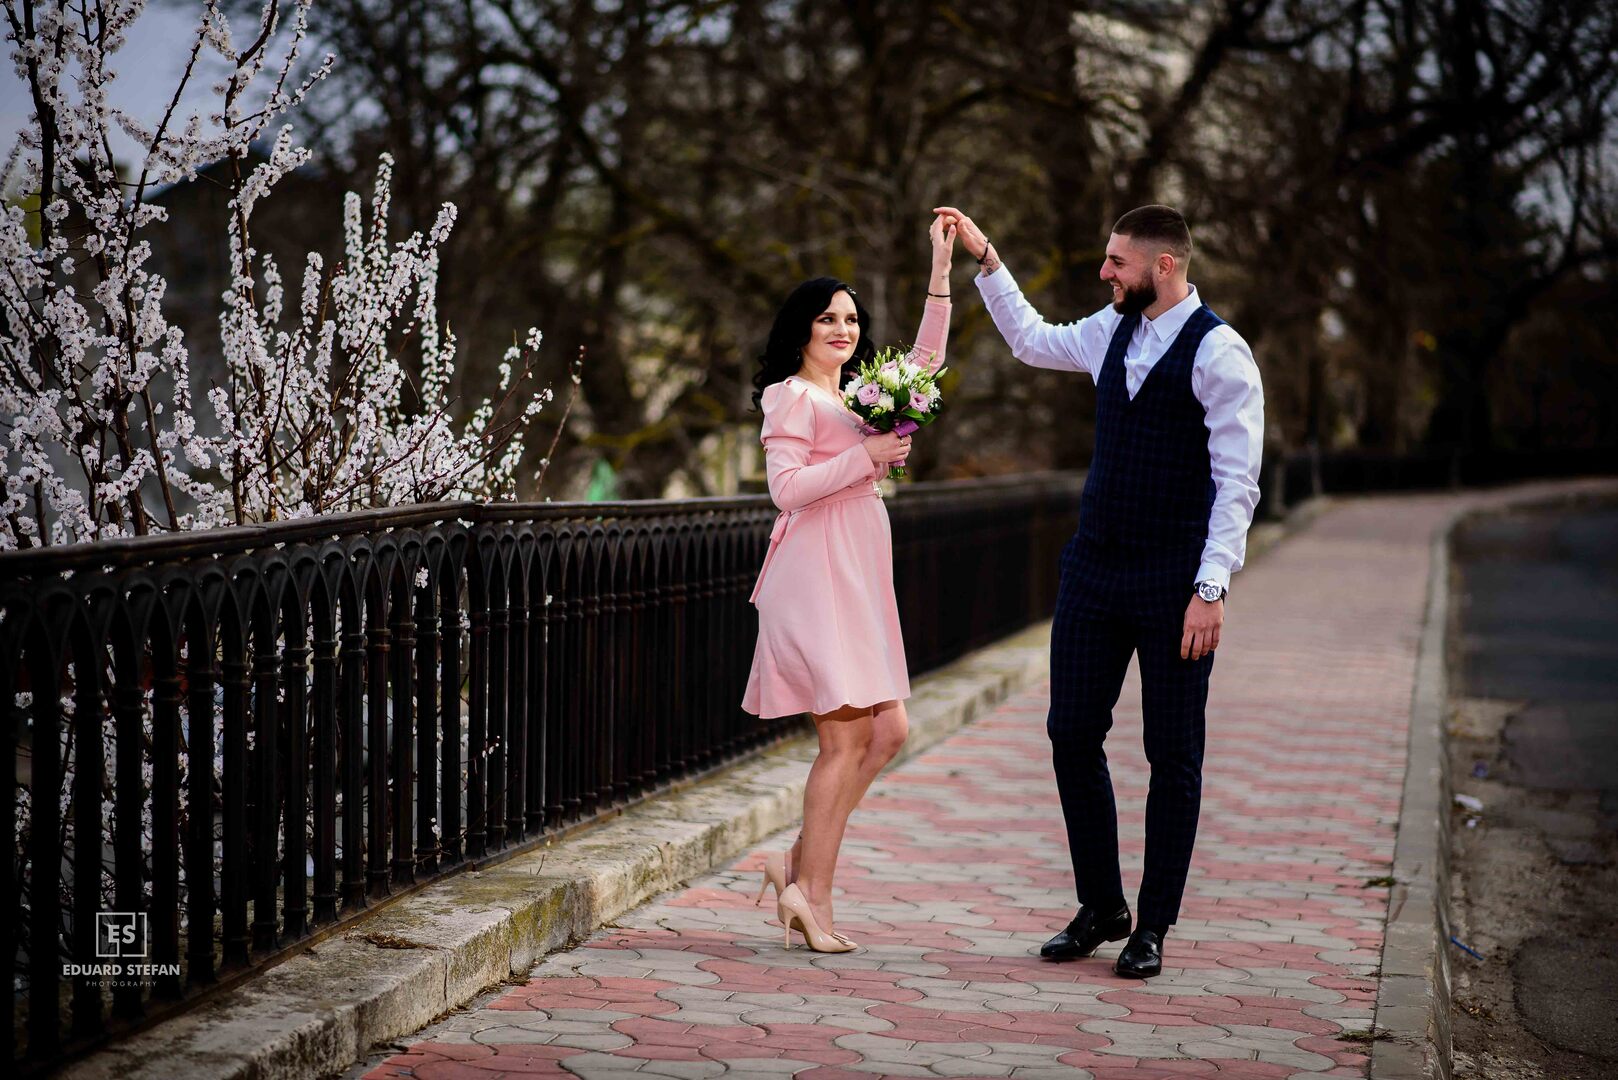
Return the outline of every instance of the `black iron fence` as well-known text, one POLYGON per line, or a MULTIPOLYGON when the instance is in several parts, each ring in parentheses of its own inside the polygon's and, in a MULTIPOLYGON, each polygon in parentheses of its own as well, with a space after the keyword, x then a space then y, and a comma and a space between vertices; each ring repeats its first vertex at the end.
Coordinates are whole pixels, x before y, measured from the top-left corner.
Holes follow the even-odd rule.
MULTIPOLYGON (((15 991, 9 1034, 14 1065, 43 1066, 163 1015, 354 919, 376 902, 477 862, 503 857, 763 746, 799 726, 799 719, 761 721, 739 710, 757 627, 749 596, 776 512, 765 497, 612 504, 442 505, 0 555, 0 701, 9 701, 15 786, 3 809, 18 841, 5 870, 14 912, 0 920, 0 955, 15 991), (97 966, 139 960, 153 977, 110 979, 97 966)), ((927 670, 1050 613, 1059 549, 1076 527, 1078 477, 1046 475, 908 487, 890 501, 899 601, 912 671, 927 670)))

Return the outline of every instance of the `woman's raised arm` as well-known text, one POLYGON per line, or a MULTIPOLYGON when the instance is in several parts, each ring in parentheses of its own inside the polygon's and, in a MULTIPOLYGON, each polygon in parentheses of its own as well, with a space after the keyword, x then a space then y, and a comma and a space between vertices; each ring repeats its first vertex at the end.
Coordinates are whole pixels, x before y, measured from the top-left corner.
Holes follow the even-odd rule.
POLYGON ((950 274, 957 227, 952 223, 946 226, 944 216, 935 216, 929 228, 929 235, 932 242, 932 264, 927 297, 923 315, 909 359, 935 370, 943 365, 948 334, 951 309, 950 290, 950 274))

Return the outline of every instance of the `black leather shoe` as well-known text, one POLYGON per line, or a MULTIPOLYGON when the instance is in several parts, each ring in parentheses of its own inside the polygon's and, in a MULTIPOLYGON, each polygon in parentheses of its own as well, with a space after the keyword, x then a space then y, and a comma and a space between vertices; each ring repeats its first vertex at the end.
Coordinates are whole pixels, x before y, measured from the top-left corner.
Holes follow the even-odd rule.
POLYGON ((1082 907, 1066 928, 1043 944, 1040 950, 1041 957, 1059 961, 1090 957, 1102 942, 1120 940, 1130 935, 1131 915, 1126 904, 1111 915, 1099 916, 1096 911, 1088 907, 1082 907))
POLYGON ((1115 963, 1115 974, 1124 977, 1145 979, 1160 974, 1162 963, 1162 937, 1157 931, 1140 929, 1134 932, 1115 963))

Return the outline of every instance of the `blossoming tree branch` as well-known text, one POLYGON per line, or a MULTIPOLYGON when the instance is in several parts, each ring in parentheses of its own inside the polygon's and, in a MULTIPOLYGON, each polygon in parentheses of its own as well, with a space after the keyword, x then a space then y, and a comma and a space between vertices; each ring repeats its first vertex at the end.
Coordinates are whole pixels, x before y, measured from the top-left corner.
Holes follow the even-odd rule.
POLYGON ((5 0, 8 42, 34 113, 0 171, 8 202, 0 229, 0 435, 0 549, 275 520, 400 503, 493 496, 513 489, 528 427, 553 392, 533 381, 541 334, 532 328, 502 358, 498 392, 459 423, 451 412, 457 342, 436 316, 438 252, 455 221, 454 205, 443 205, 431 230, 394 242, 387 236, 392 159, 382 156, 369 206, 351 192, 343 203, 343 259, 329 267, 317 251, 307 254, 291 296, 280 266, 253 244, 253 214, 283 178, 310 160, 285 119, 332 68, 334 57, 304 63, 311 0, 265 0, 256 25, 234 28, 217 0, 205 0, 175 89, 160 118, 134 117, 113 103, 113 60, 145 0, 5 0), (152 193, 225 163, 230 278, 219 315, 223 381, 194 388, 187 343, 164 313, 165 280, 146 266, 167 219, 152 193), (181 109, 181 102, 217 55, 225 64, 208 115, 181 109), (114 158, 114 131, 140 147, 131 161, 114 158), (205 433, 195 410, 199 398, 210 408, 219 433, 205 433))

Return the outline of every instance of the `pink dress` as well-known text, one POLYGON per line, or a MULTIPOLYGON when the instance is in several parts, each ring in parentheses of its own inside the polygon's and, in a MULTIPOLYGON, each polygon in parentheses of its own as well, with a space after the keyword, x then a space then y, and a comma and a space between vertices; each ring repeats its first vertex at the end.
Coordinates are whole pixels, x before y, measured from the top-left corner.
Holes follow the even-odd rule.
MULTIPOLYGON (((911 695, 893 583, 890 524, 876 483, 888 466, 873 466, 862 445, 858 418, 834 395, 795 376, 762 391, 763 441, 770 494, 781 512, 772 531, 770 547, 752 596, 759 614, 759 634, 742 708, 764 718, 809 712, 823 714, 845 706, 867 707, 911 695)), ((936 367, 943 363, 951 305, 929 298, 910 358, 936 367)))

